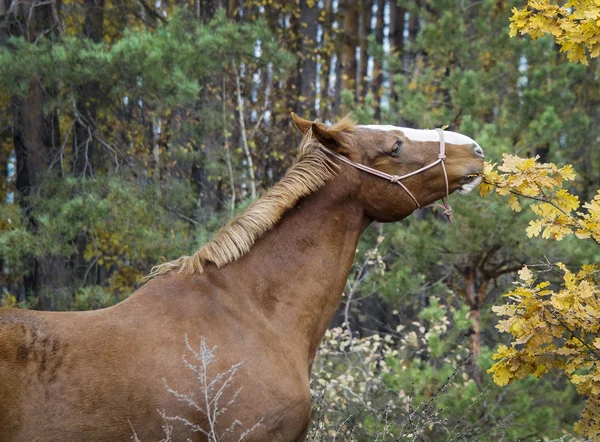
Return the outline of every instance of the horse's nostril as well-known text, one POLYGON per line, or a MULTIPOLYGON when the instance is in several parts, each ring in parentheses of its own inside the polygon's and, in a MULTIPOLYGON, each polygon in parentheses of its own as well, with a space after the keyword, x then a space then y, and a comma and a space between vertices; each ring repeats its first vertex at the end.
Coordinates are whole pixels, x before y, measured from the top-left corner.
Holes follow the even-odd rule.
POLYGON ((482 149, 479 145, 475 145, 474 148, 474 152, 478 155, 482 157, 484 157, 484 154, 482 149))

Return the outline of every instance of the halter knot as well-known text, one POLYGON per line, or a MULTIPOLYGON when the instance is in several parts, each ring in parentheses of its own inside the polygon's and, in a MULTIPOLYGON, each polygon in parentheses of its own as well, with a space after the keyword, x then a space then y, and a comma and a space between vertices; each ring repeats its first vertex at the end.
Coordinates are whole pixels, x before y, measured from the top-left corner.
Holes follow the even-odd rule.
POLYGON ((323 146, 323 148, 326 153, 355 168, 387 180, 394 184, 399 185, 413 201, 418 209, 430 207, 441 207, 449 222, 452 222, 452 209, 448 202, 448 198, 450 191, 448 177, 445 165, 445 146, 444 133, 442 129, 436 129, 439 135, 440 149, 438 156, 438 160, 412 172, 400 176, 396 175, 391 175, 387 173, 353 161, 323 146), (423 208, 413 193, 401 182, 405 179, 421 173, 439 164, 441 166, 444 177, 446 191, 446 195, 442 200, 444 204, 431 204, 423 208))
POLYGON ((443 211, 443 213, 446 217, 448 221, 449 222, 451 223, 453 219, 453 212, 452 208, 448 205, 443 211))

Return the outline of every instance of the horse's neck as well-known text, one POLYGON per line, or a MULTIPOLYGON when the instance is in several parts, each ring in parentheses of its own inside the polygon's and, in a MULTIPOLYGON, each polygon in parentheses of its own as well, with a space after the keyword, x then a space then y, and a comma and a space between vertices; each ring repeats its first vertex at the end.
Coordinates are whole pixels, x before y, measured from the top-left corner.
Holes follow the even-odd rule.
POLYGON ((248 255, 221 270, 234 272, 248 282, 249 296, 253 297, 256 307, 263 311, 276 330, 281 331, 289 341, 306 348, 308 359, 312 360, 320 342, 339 304, 355 254, 358 241, 369 222, 365 217, 363 209, 349 198, 340 196, 344 184, 335 181, 329 183, 317 192, 302 200, 294 209, 290 210, 276 226, 255 244, 248 255))

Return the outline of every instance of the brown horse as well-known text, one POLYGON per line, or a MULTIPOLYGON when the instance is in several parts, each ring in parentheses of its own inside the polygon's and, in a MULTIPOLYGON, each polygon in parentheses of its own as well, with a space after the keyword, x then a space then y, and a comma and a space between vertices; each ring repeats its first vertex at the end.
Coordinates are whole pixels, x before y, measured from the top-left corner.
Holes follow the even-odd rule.
POLYGON ((427 205, 456 190, 471 191, 478 183, 483 167, 483 150, 471 139, 457 133, 408 129, 391 126, 357 126, 347 119, 333 126, 311 122, 293 115, 297 128, 304 134, 299 159, 283 179, 229 224, 195 254, 156 268, 152 279, 124 302, 103 310, 75 313, 0 310, 0 441, 100 441, 217 440, 224 435, 226 440, 303 441, 309 426, 311 410, 309 381, 312 363, 321 340, 339 304, 361 234, 372 221, 389 222, 405 219, 418 206, 427 205))

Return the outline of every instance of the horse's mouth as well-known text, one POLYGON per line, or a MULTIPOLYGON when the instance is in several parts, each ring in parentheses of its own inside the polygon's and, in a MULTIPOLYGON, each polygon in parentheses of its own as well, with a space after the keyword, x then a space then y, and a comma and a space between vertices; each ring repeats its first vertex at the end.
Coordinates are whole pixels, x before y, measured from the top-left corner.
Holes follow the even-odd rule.
POLYGON ((464 181, 461 187, 456 191, 461 195, 465 195, 469 193, 475 189, 482 181, 482 177, 478 174, 471 174, 466 177, 462 180, 464 181))

